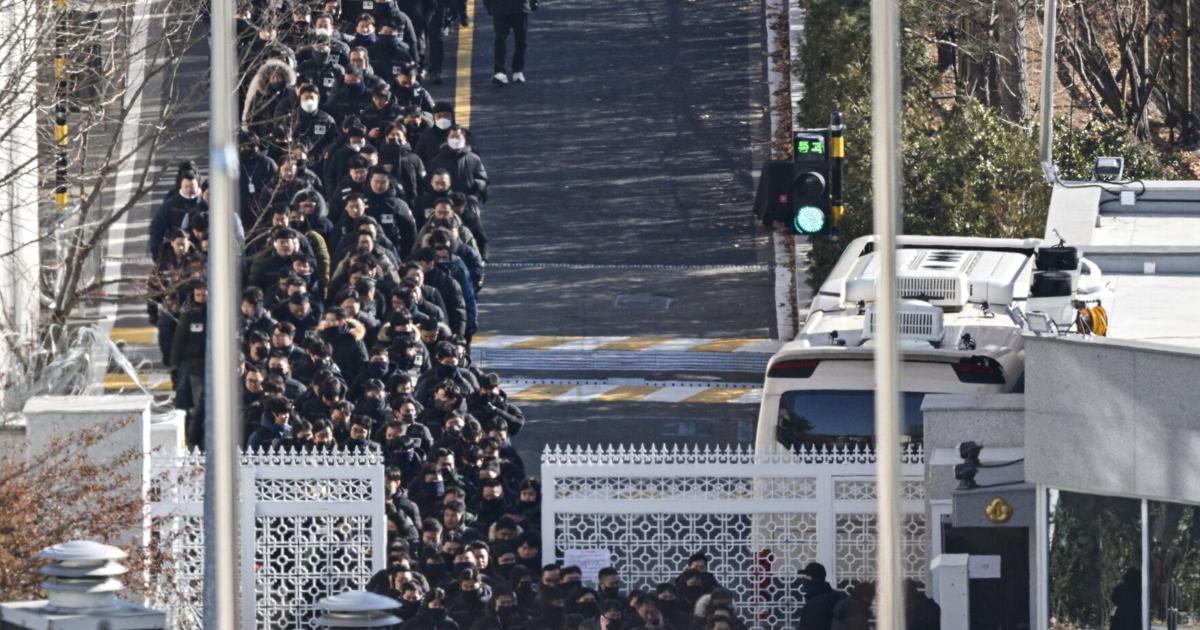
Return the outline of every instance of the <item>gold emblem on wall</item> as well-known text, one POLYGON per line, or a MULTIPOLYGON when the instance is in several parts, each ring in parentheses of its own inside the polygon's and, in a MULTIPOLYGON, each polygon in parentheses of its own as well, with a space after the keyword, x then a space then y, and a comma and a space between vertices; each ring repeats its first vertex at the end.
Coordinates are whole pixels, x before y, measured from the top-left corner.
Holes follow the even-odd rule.
POLYGON ((988 520, 994 523, 1005 523, 1009 521, 1013 514, 1013 507, 1001 497, 994 498, 986 507, 985 512, 988 520))

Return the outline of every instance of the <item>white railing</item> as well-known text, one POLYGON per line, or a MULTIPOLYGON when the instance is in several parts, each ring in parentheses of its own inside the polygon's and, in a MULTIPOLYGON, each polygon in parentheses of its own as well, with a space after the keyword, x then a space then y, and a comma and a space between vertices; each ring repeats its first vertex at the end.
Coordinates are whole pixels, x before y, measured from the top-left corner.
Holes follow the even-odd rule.
MULTIPOLYGON (((376 452, 278 452, 243 454, 240 459, 239 491, 243 619, 255 620, 255 627, 279 629, 311 629, 317 601, 329 595, 362 588, 374 573, 386 567, 386 523, 384 515, 385 494, 382 459, 376 452)), ((204 454, 194 453, 180 456, 154 458, 150 510, 152 535, 166 551, 167 565, 159 572, 156 596, 159 605, 169 609, 176 629, 200 628, 203 581, 203 540, 204 454)))
MULTIPOLYGON (((711 555, 710 569, 719 582, 736 593, 740 615, 755 628, 795 628, 803 602, 796 579, 798 570, 812 560, 825 564, 832 584, 874 579, 876 503, 873 452, 866 447, 808 447, 795 452, 756 453, 744 447, 614 446, 560 447, 547 447, 542 458, 543 497, 542 518, 543 554, 560 560, 575 550, 605 550, 628 588, 649 587, 678 577, 692 553, 701 551, 711 555)), ((926 563, 923 451, 911 445, 902 456, 903 566, 905 576, 923 580, 926 563)))

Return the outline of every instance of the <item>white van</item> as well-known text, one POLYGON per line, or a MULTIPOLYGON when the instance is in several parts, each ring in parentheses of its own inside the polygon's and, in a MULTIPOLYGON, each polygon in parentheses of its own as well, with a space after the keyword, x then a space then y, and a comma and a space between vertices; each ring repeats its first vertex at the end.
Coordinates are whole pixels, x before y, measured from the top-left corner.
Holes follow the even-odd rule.
MULTIPOLYGON (((921 403, 926 393, 1009 392, 1023 388, 1023 334, 1032 319, 1065 330, 1074 325, 1079 303, 1094 303, 1103 289, 1099 270, 1070 247, 1044 245, 1037 239, 992 239, 960 237, 901 236, 898 242, 898 286, 902 301, 899 312, 902 355, 901 372, 904 418, 902 433, 908 442, 922 441, 921 403)), ((826 444, 872 445, 874 430, 874 302, 878 263, 872 235, 852 240, 814 298, 802 331, 771 358, 767 369, 756 434, 756 451, 826 444)))

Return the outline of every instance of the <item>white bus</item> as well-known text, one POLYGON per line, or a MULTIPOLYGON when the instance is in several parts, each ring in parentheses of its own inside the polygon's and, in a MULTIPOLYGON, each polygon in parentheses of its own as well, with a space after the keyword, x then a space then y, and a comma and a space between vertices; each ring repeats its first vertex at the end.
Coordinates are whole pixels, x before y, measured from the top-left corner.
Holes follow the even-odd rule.
MULTIPOLYGON (((992 239, 961 237, 903 236, 898 243, 898 286, 902 301, 899 314, 902 351, 901 376, 904 439, 913 443, 922 441, 921 403, 926 393, 1019 392, 1023 386, 1023 332, 1031 325, 1065 329, 1074 325, 1079 304, 1095 303, 1103 291, 1099 270, 1070 247, 1044 245, 1037 239, 992 239)), ((813 300, 804 326, 794 340, 784 345, 768 363, 756 433, 756 451, 807 445, 872 445, 874 430, 874 302, 878 263, 872 235, 852 240, 813 300)))

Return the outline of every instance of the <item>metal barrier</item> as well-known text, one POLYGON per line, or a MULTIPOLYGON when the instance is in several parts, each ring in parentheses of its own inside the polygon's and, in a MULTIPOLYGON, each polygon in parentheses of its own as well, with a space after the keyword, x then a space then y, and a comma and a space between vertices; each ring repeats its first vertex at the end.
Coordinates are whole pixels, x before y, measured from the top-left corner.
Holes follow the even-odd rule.
MULTIPOLYGON (((747 448, 675 447, 547 447, 542 457, 543 496, 542 517, 543 552, 549 562, 585 550, 603 550, 629 589, 646 588, 678 577, 694 551, 710 555, 709 569, 719 583, 735 593, 739 615, 754 628, 796 628, 803 603, 797 578, 798 570, 812 560, 823 563, 833 584, 875 580, 876 508, 873 452, 863 447, 810 447, 798 452, 755 453, 747 448)), ((924 581, 926 562, 923 451, 914 445, 902 457, 903 575, 924 581)))
MULTIPOLYGON (((242 453, 239 482, 240 530, 242 541, 241 586, 244 619, 255 619, 255 627, 281 629, 312 629, 318 601, 330 595, 363 588, 370 576, 386 567, 386 521, 384 515, 385 492, 382 459, 378 454, 358 452, 242 453)), ((168 610, 176 629, 200 628, 204 553, 203 526, 204 454, 154 458, 150 509, 152 546, 161 550, 165 565, 157 567, 152 597, 160 608, 168 610)))

